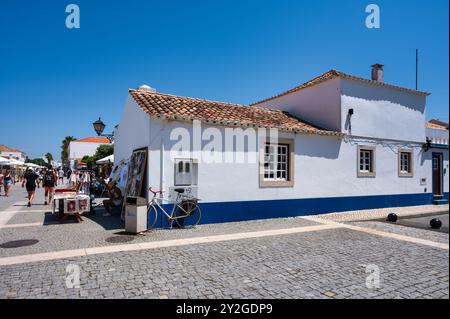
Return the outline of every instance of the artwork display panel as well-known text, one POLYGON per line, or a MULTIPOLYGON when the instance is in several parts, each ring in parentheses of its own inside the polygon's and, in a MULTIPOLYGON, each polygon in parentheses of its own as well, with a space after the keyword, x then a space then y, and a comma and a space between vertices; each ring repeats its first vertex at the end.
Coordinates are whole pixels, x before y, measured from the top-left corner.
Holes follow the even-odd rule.
POLYGON ((141 194, 144 181, 146 168, 147 158, 147 154, 148 150, 146 149, 140 149, 133 151, 130 161, 128 165, 128 173, 125 191, 125 196, 140 196, 141 194))

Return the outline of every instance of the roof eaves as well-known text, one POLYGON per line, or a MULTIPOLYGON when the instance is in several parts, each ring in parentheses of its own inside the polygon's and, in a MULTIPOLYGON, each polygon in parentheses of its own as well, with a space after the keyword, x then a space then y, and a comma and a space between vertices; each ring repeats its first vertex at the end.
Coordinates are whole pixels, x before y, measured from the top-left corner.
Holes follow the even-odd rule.
POLYGON ((157 114, 153 114, 147 113, 151 117, 155 119, 162 119, 175 121, 190 122, 197 120, 201 122, 219 126, 230 126, 247 127, 251 127, 265 129, 276 129, 282 132, 307 134, 314 135, 333 136, 342 137, 346 135, 340 132, 334 131, 321 130, 303 129, 284 127, 260 126, 252 124, 236 122, 231 122, 211 120, 198 118, 188 117, 180 117, 173 115, 157 114))
POLYGON ((279 94, 250 104, 250 106, 255 106, 259 104, 267 102, 286 95, 314 86, 338 77, 362 82, 364 83, 376 85, 390 88, 422 96, 427 96, 431 95, 431 93, 420 91, 399 86, 383 82, 380 82, 355 76, 333 69, 320 75, 300 85, 279 94))

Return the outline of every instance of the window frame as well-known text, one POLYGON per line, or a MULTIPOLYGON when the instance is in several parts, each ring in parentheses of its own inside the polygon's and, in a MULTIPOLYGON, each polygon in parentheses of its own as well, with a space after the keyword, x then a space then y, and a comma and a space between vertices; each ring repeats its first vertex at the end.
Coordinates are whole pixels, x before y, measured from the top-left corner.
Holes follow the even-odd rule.
MULTIPOLYGON (((275 142, 271 143, 269 139, 260 141, 259 154, 259 184, 260 188, 281 187, 294 187, 295 165, 295 144, 293 139, 279 139, 275 142), (274 154, 274 156, 278 156, 278 146, 287 146, 286 159, 286 179, 269 179, 265 178, 266 169, 265 168, 265 164, 266 146, 270 146, 277 146, 277 154, 274 154)), ((274 173, 275 175, 277 173, 277 169, 275 166, 274 173)), ((276 167, 278 159, 277 159, 274 164, 276 167)))
POLYGON ((189 186, 196 185, 194 173, 194 170, 195 160, 191 158, 177 158, 175 159, 174 160, 174 186, 189 186), (186 168, 186 164, 188 164, 189 170, 190 171, 184 174, 190 174, 190 182, 189 184, 183 183, 178 183, 177 176, 179 174, 179 169, 180 163, 183 163, 183 172, 186 168))
POLYGON ((360 177, 376 177, 376 149, 374 146, 358 145, 357 150, 357 176, 360 177), (362 152, 365 151, 370 152, 371 155, 370 160, 370 171, 362 171, 360 167, 361 163, 361 152, 362 152))
POLYGON ((414 175, 414 163, 413 154, 414 154, 412 149, 400 149, 398 153, 398 176, 401 177, 413 177, 414 175), (408 166, 409 164, 409 170, 406 172, 402 171, 402 154, 409 154, 409 161, 408 166))

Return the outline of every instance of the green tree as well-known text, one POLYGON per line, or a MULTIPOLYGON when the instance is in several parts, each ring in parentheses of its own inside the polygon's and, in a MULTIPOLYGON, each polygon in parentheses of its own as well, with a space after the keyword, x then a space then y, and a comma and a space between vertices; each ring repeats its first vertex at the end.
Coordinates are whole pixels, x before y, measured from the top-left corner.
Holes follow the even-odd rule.
POLYGON ((61 160, 63 164, 67 162, 68 160, 69 155, 68 152, 68 148, 71 141, 75 141, 76 139, 75 137, 71 136, 66 136, 62 143, 61 150, 62 148, 61 155, 61 160))
POLYGON ((89 168, 90 168, 94 165, 96 160, 95 157, 91 156, 85 156, 81 159, 81 163, 82 162, 86 163, 89 168))
POLYGON ((95 160, 98 160, 108 156, 114 154, 114 145, 112 144, 104 144, 106 145, 101 145, 98 147, 94 156, 95 160))

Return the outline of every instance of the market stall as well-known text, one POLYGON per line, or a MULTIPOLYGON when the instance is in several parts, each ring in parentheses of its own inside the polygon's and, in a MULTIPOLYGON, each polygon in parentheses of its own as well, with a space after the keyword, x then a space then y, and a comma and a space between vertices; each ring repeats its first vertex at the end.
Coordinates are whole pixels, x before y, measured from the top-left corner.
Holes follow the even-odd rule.
POLYGON ((54 215, 58 211, 61 222, 65 220, 70 216, 74 216, 79 223, 83 221, 81 214, 91 212, 92 200, 90 195, 93 170, 81 170, 72 172, 72 177, 75 177, 74 182, 70 188, 62 189, 56 189, 52 204, 52 211, 54 215))
POLYGON ((96 161, 97 166, 98 164, 99 172, 98 170, 99 175, 109 176, 111 174, 112 168, 114 161, 114 155, 110 155, 106 157, 96 161))

